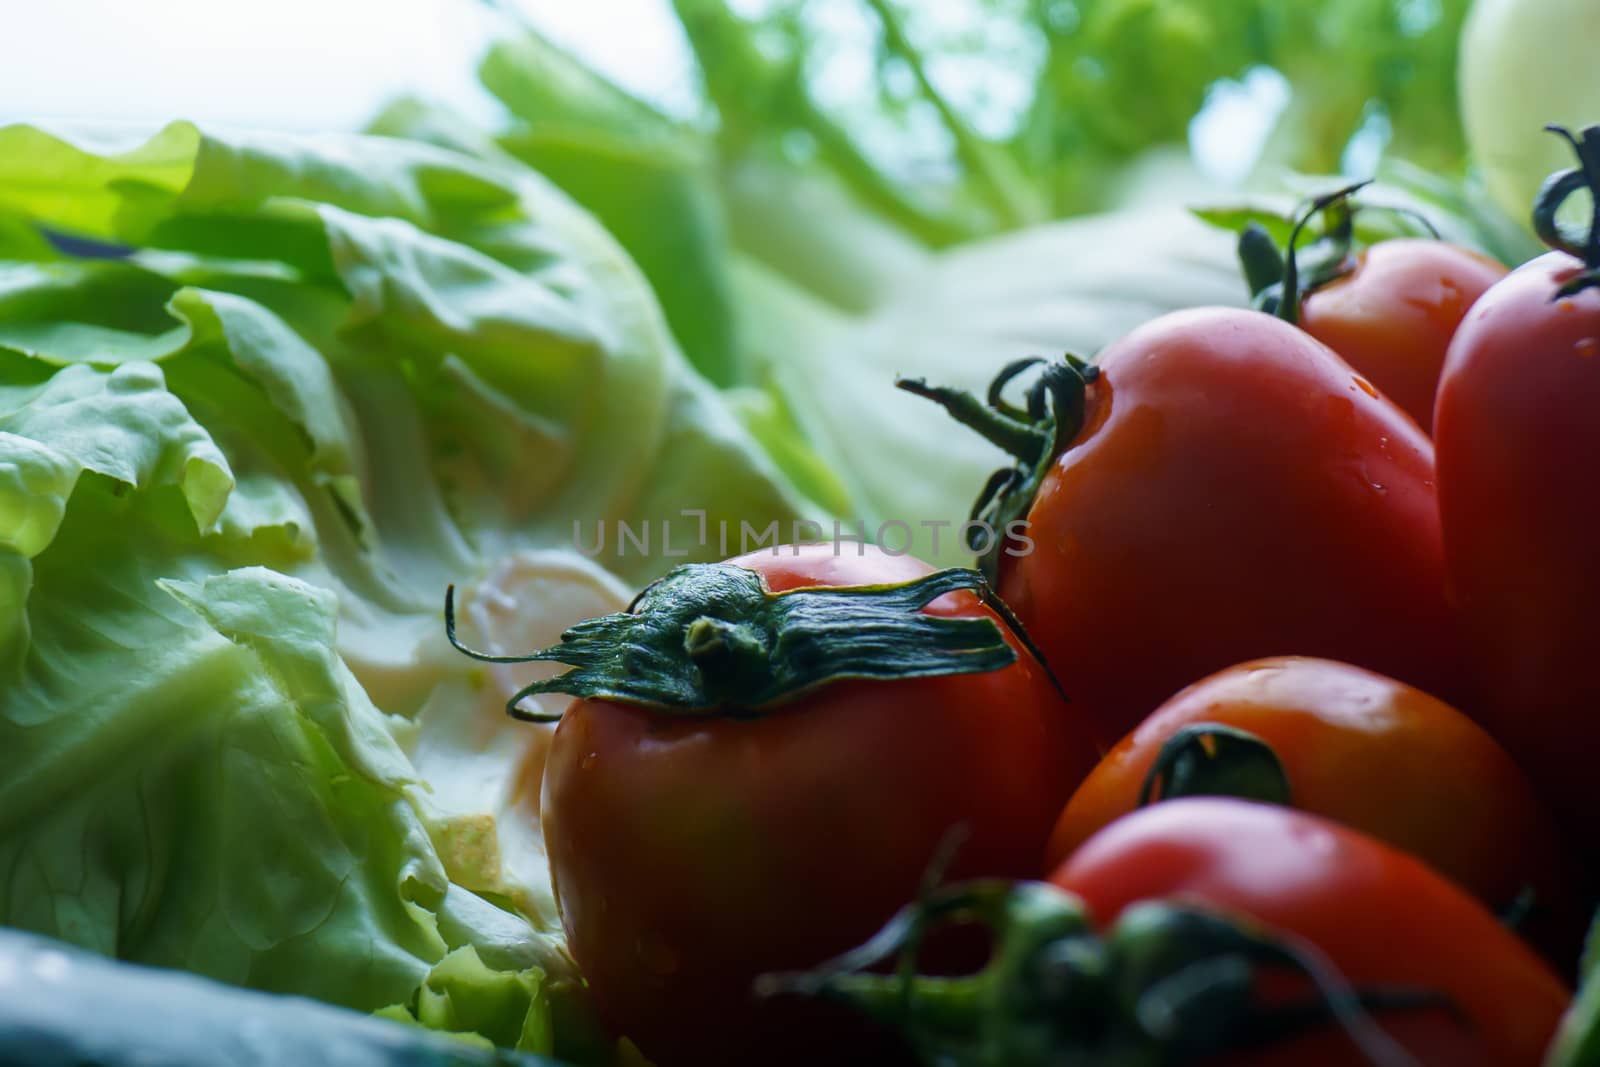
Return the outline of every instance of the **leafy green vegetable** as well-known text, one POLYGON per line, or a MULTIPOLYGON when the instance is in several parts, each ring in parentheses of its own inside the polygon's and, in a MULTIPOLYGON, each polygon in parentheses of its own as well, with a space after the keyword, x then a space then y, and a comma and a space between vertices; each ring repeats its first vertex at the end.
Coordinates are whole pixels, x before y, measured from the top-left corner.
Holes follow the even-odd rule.
POLYGON ((1600 916, 1591 922, 1579 968, 1578 992, 1563 1017, 1543 1060, 1545 1067, 1585 1067, 1600 1059, 1600 981, 1595 980, 1600 973, 1600 916))
MULTIPOLYGON (((1317 172, 1334 170, 1357 131, 1383 132, 1389 150, 1431 168, 1456 170, 1464 157, 1454 82, 1457 39, 1470 0, 1343 0, 1287 5, 1266 0, 959 0, 930 7, 897 0, 773 0, 735 5, 726 0, 672 0, 697 64, 707 113, 703 148, 731 183, 747 165, 777 162, 834 176, 867 211, 933 247, 1113 206, 1121 170, 1154 146, 1184 142, 1191 122, 1219 85, 1265 67, 1282 72, 1291 93, 1266 152, 1269 164, 1317 172)), ((523 28, 490 51, 480 73, 518 120, 502 141, 512 147, 557 128, 589 127, 615 143, 683 149, 688 131, 599 79, 523 28)), ((734 228, 736 245, 760 244, 760 233, 734 228)), ((781 188, 768 203, 781 209, 781 188)))
POLYGON ((502 142, 507 150, 567 190, 582 189, 581 201, 625 246, 657 292, 673 332, 704 375, 721 386, 742 380, 734 343, 725 258, 726 236, 720 205, 711 192, 711 159, 700 140, 646 105, 621 92, 533 34, 510 39, 488 53, 479 71, 487 87, 504 98, 517 100, 519 112, 537 114, 540 122, 508 133, 502 142))
POLYGON ((939 410, 893 387, 895 374, 913 375, 981 391, 1002 365, 1021 356, 1070 351, 1090 356, 1133 327, 1166 311, 1201 304, 1243 304, 1248 295, 1238 275, 1230 241, 1168 207, 1059 222, 949 250, 907 275, 900 290, 867 315, 846 315, 754 264, 742 263, 736 276, 743 307, 758 309, 764 328, 752 342, 753 360, 763 366, 818 453, 840 474, 867 533, 898 547, 904 535, 882 524, 900 521, 911 526, 913 552, 940 565, 969 565, 971 556, 956 534, 980 486, 1005 457, 974 435, 950 434, 939 410))
POLYGON ((1287 77, 1290 97, 1261 158, 1261 167, 1335 171, 1352 139, 1438 167, 1459 168, 1462 152, 1451 73, 1466 0, 1420 5, 1394 0, 1304 4, 1129 0, 962 0, 933 9, 891 0, 770 1, 735 6, 723 0, 673 0, 697 67, 702 111, 680 118, 631 96, 511 17, 478 73, 510 116, 492 135, 414 100, 394 105, 374 128, 540 169, 595 212, 643 266, 688 357, 721 384, 737 383, 736 410, 791 479, 871 538, 885 521, 909 524, 915 552, 943 564, 970 560, 952 530, 926 524, 961 522, 976 488, 1000 458, 981 443, 945 436, 932 414, 891 387, 896 372, 978 386, 1010 357, 1070 349, 1089 355, 1139 322, 1176 307, 1246 300, 1226 238, 1206 233, 1130 188, 1160 180, 1189 193, 1200 187, 1191 165, 1162 151, 1185 141, 1191 122, 1221 85, 1269 67, 1287 77), (1094 222, 1052 220, 1112 209, 1094 222))
MULTIPOLYGON (((522 168, 387 138, 216 135, 179 122, 128 151, 101 151, 27 127, 0 128, 0 214, 129 250, 105 259, 74 259, 11 241, 0 264, 0 802, 0 920, 109 954, 371 1011, 391 1005, 430 1026, 468 1030, 539 1052, 584 1047, 593 1029, 560 937, 534 815, 517 804, 512 786, 542 756, 543 735, 526 727, 505 735, 497 707, 516 679, 471 673, 444 643, 438 615, 446 582, 464 583, 469 603, 496 605, 517 582, 545 593, 478 619, 486 643, 528 626, 562 628, 678 561, 640 552, 588 560, 574 551, 576 525, 663 523, 694 507, 716 520, 784 521, 816 513, 679 354, 642 278, 596 223, 547 183, 522 168), (502 787, 494 797, 450 786, 470 777, 502 787)), ((716 546, 679 542, 695 559, 717 556, 716 546)))
POLYGON ((553 1061, 478 1046, 486 1044, 434 1035, 298 998, 275 997, 234 989, 186 974, 111 962, 40 937, 0 929, 0 1059, 11 1067, 117 1067, 158 1064, 168 1067, 278 1067, 285 1064, 337 1064, 341 1067, 538 1067, 553 1061))
MULTIPOLYGON (((1229 241, 1166 207, 1050 224, 934 252, 865 204, 837 176, 770 158, 742 161, 726 182, 707 187, 728 218, 725 241, 681 236, 691 260, 717 261, 728 274, 730 301, 712 300, 703 313, 732 315, 740 369, 750 384, 732 395, 735 409, 792 481, 846 520, 840 533, 903 543, 897 522, 909 527, 911 551, 938 564, 963 565, 972 559, 955 532, 978 488, 1002 457, 983 442, 944 434, 939 415, 893 387, 898 372, 981 387, 1004 362, 1021 355, 1070 349, 1089 355, 1142 321, 1178 307, 1245 301, 1229 241)), ((613 136, 624 128, 593 102, 592 82, 571 74, 573 60, 532 61, 552 55, 552 46, 516 38, 490 50, 484 75, 510 105, 522 101, 532 115, 590 115, 613 136)), ((377 128, 498 158, 527 141, 540 122, 516 127, 492 146, 460 121, 410 100, 391 108, 377 122, 377 128)), ((629 142, 648 157, 661 142, 670 120, 643 123, 640 110, 619 108, 639 123, 629 142)), ((597 158, 574 194, 632 172, 621 165, 597 158)), ((682 146, 686 131, 673 125, 670 144, 682 146)), ((670 309, 673 293, 658 291, 670 309)))
POLYGON ((527 1048, 548 1048, 551 1044, 549 1007, 539 995, 544 976, 535 970, 513 973, 493 970, 485 965, 473 946, 467 945, 448 954, 431 972, 408 1005, 397 1005, 377 1013, 388 1018, 418 1023, 432 1029, 481 1037, 488 1047, 527 1048))

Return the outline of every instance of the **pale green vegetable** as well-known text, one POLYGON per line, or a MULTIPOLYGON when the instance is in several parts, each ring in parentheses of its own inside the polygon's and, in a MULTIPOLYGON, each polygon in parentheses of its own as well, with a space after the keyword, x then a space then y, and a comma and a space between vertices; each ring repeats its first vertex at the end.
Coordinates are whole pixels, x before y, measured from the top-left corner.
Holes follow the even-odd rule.
MULTIPOLYGON (((1246 300, 1228 239, 1177 216, 1172 197, 1208 198, 1182 148, 1190 124, 1219 83, 1271 65, 1287 77, 1292 92, 1264 153, 1264 165, 1333 171, 1357 131, 1385 126, 1384 150, 1451 167, 1462 157, 1452 77, 1463 0, 1421 5, 1394 0, 1288 5, 1227 0, 1085 0, 1067 5, 968 0, 933 6, 885 0, 732 4, 722 0, 673 0, 696 66, 703 111, 677 118, 620 90, 526 26, 512 24, 480 63, 480 78, 510 114, 492 133, 411 100, 390 107, 374 128, 538 167, 599 216, 642 265, 691 360, 725 384, 737 383, 736 411, 791 479, 848 521, 842 530, 875 538, 884 523, 906 523, 917 554, 951 565, 971 559, 953 534, 986 476, 1003 458, 978 439, 947 427, 939 411, 893 389, 896 373, 975 387, 1016 355, 1095 351, 1141 321, 1180 307, 1246 300), (1133 187, 1167 197, 1157 209, 1133 187)), ((893 526, 884 535, 897 548, 905 537, 893 526)))
POLYGON ((1571 165, 1571 149, 1542 127, 1552 122, 1567 125, 1575 132, 1600 120, 1600 72, 1594 64, 1594 46, 1600 39, 1600 6, 1586 0, 1476 0, 1463 31, 1459 70, 1462 117, 1472 158, 1481 170, 1489 193, 1503 211, 1524 222, 1531 216, 1533 200, 1546 177, 1571 165))
POLYGON ((1600 1060, 1600 980, 1600 918, 1591 922, 1579 968, 1579 981, 1576 995, 1564 1016, 1546 1052, 1544 1067, 1586 1067, 1600 1060))
MULTIPOLYGON (((299 998, 274 996, 229 987, 188 974, 110 961, 41 937, 0 928, 0 1061, 11 1067, 284 1067, 552 1067, 552 1060, 495 1049, 483 1037, 443 1037, 299 998)), ((479 1017, 473 1010, 522 979, 483 971, 470 948, 449 956, 428 988, 431 1003, 457 1024, 479 1017)), ((527 1001, 526 991, 517 990, 510 999, 527 1001)), ((470 1026, 442 1026, 438 1029, 471 1030, 470 1026)))
POLYGON ((124 152, 97 150, 27 127, 0 128, 0 214, 108 245, 109 259, 67 258, 0 227, 0 691, 0 921, 130 960, 188 969, 224 981, 394 1013, 536 1051, 583 1049, 589 1023, 559 933, 533 811, 514 802, 515 773, 542 755, 542 735, 503 717, 508 680, 476 672, 444 642, 440 612, 446 582, 464 583, 469 603, 503 598, 532 583, 556 594, 520 597, 484 638, 513 642, 593 613, 578 590, 611 603, 674 562, 655 552, 585 559, 574 550, 574 523, 661 524, 688 508, 759 522, 816 513, 679 354, 642 277, 601 228, 549 184, 526 170, 396 139, 213 134, 180 122, 124 152), (500 784, 493 794, 460 787, 472 779, 500 784))
MULTIPOLYGON (((865 537, 945 565, 970 564, 972 556, 956 535, 980 486, 1005 457, 975 435, 954 431, 940 410, 894 388, 899 373, 981 389, 1001 366, 1018 356, 1071 350, 1089 356, 1131 328, 1163 312, 1203 304, 1242 304, 1247 297, 1228 237, 1208 230, 1171 205, 1128 205, 1120 212, 1052 223, 934 251, 854 199, 846 187, 826 173, 794 170, 774 163, 742 165, 720 200, 737 233, 760 234, 750 247, 721 244, 713 251, 727 272, 741 373, 752 383, 731 394, 736 410, 788 475, 841 520, 842 537, 865 537)), ((378 119, 378 128, 500 157, 470 127, 412 101, 392 108, 378 119)), ((509 46, 491 53, 485 68, 503 72, 520 53, 509 46)), ((596 181, 615 181, 633 163, 594 163, 596 181)), ((532 94, 542 71, 520 67, 519 92, 532 94)), ((811 534, 829 539, 835 529, 826 521, 811 534)), ((542 72, 559 89, 558 66, 542 72)))
MULTIPOLYGON (((625 174, 643 191, 643 205, 669 194, 693 210, 659 220, 654 233, 678 237, 679 262, 697 277, 711 277, 728 242, 782 272, 822 266, 789 260, 765 239, 769 222, 802 213, 788 204, 785 173, 836 180, 861 210, 919 243, 941 247, 1066 216, 1108 210, 1120 200, 1129 167, 1155 148, 1184 144, 1192 121, 1219 89, 1270 69, 1287 80, 1288 98, 1268 144, 1267 163, 1316 172, 1334 170, 1357 131, 1385 129, 1380 148, 1436 169, 1454 169, 1463 155, 1453 76, 1459 31, 1469 0, 1319 0, 1288 4, 1270 0, 949 0, 933 5, 901 0, 671 0, 694 62, 700 110, 681 120, 619 90, 525 27, 512 26, 481 63, 480 77, 513 115, 497 139, 506 150, 534 162, 600 214, 625 174), (767 206, 766 215, 725 210, 735 185, 767 206), (705 214, 720 205, 726 226, 705 214)), ((814 227, 847 229, 848 219, 805 213, 814 227)), ((730 310, 720 298, 706 303, 711 316, 730 310)), ((635 227, 617 230, 631 249, 635 227)))
POLYGON ((842 474, 866 533, 898 548, 905 533, 884 523, 907 523, 918 555, 941 564, 970 564, 971 555, 956 535, 973 499, 991 471, 1007 463, 998 449, 953 425, 939 408, 893 387, 896 373, 981 391, 1000 368, 1017 357, 1072 351, 1089 357, 1134 326, 1167 311, 1189 306, 1244 303, 1248 295, 1234 261, 1231 240, 1170 207, 1065 221, 955 248, 932 258, 868 315, 847 315, 750 263, 737 276, 745 306, 760 309, 764 330, 749 343, 820 455, 842 474))

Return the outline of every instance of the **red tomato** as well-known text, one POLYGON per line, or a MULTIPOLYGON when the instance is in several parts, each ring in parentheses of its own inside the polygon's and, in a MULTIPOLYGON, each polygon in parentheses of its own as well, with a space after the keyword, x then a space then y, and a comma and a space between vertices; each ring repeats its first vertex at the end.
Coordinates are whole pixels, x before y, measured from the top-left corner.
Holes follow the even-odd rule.
POLYGON ((1553 301, 1557 289, 1585 269, 1579 259, 1552 252, 1524 265, 1490 290, 1472 309, 1452 343, 1439 390, 1437 420, 1441 512, 1450 575, 1472 641, 1486 701, 1483 722, 1524 766, 1564 817, 1588 838, 1600 831, 1600 810, 1590 794, 1593 754, 1600 749, 1600 673, 1595 670, 1600 640, 1600 494, 1594 490, 1600 474, 1600 292, 1593 288, 1553 301))
POLYGON ((1414 423, 1322 343, 1264 312, 1204 308, 1170 314, 1138 328, 1105 350, 1086 389, 1081 426, 1047 469, 1027 516, 1033 551, 998 557, 1000 592, 1017 612, 1071 697, 1098 718, 1104 743, 1118 739, 1173 693, 1198 677, 1254 657, 1295 652, 1365 665, 1450 699, 1456 695, 1458 642, 1445 594, 1431 444, 1414 423))
MULTIPOLYGON (((1444 994, 1461 1014, 1459 1021, 1443 1010, 1410 1008, 1376 1012, 1378 1023, 1427 1067, 1535 1067, 1569 1000, 1569 992, 1537 957, 1478 903, 1415 859, 1353 830, 1305 813, 1231 799, 1190 797, 1158 804, 1120 819, 1089 840, 1050 878, 1054 884, 1081 897, 1098 924, 1112 925, 1128 906, 1151 899, 1202 906, 1241 916, 1311 944, 1355 987, 1402 987, 1444 994)), ((1345 1035, 1329 1026, 1285 1042, 1225 1057, 1227 1067, 1341 1067, 1364 1062, 1345 1035)))
POLYGON ((1483 729, 1447 705, 1409 686, 1347 664, 1300 657, 1282 657, 1241 664, 1191 685, 1166 702, 1110 752, 1077 790, 1056 826, 1047 855, 1047 867, 1054 868, 1099 830, 1139 807, 1141 788, 1166 743, 1183 729, 1204 723, 1244 730, 1269 746, 1281 767, 1294 808, 1332 819, 1420 858, 1500 912, 1531 886, 1538 931, 1564 961, 1581 936, 1584 918, 1572 904, 1558 831, 1521 770, 1483 729))
POLYGON ((1299 326, 1334 350, 1387 397, 1413 417, 1425 432, 1432 432, 1435 391, 1451 337, 1474 301, 1507 272, 1505 267, 1491 259, 1443 241, 1427 239, 1396 239, 1380 242, 1356 254, 1354 269, 1301 298, 1299 326))
MULTIPOLYGON (((911 896, 949 830, 963 824, 969 831, 952 867, 956 874, 1027 875, 1034 871, 1055 815, 1094 760, 1093 746, 1070 729, 1068 712, 1038 664, 1019 648, 1017 663, 990 673, 830 683, 760 718, 672 720, 645 708, 596 699, 576 700, 555 731, 544 781, 542 817, 552 874, 570 947, 608 1021, 659 1064, 764 1063, 826 1055, 825 1027, 799 1026, 782 1005, 752 1005, 751 984, 763 972, 804 969, 865 939, 911 896)), ((772 591, 906 581, 931 572, 915 559, 820 545, 747 555, 731 561, 761 574, 772 591)), ((989 615, 972 593, 943 596, 924 610, 939 615, 989 615)))

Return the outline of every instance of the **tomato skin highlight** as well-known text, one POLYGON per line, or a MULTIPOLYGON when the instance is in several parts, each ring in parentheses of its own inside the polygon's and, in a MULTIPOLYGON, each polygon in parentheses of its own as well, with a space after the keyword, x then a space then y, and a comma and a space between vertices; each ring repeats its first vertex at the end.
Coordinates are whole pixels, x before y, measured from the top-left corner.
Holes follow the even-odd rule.
MULTIPOLYGON (((542 816, 552 873, 571 949, 609 1023, 659 1064, 767 1062, 822 1054, 834 1026, 829 1005, 752 1004, 748 990, 761 972, 808 968, 866 938, 911 897, 949 829, 961 823, 970 830, 951 867, 955 875, 1032 875, 1057 811, 1096 758, 1092 743, 1073 734, 1069 713, 1040 666, 1021 650, 1017 664, 985 674, 832 683, 758 719, 669 722, 643 709, 601 700, 576 700, 554 734, 543 787, 542 816)), ((822 545, 751 554, 733 561, 763 574, 771 590, 916 579, 932 569, 915 559, 822 545)), ((972 593, 942 596, 925 610, 941 614, 986 614, 972 593)))
POLYGON ((1193 684, 1171 698, 1112 749, 1074 794, 1052 834, 1045 868, 1056 868, 1097 831, 1138 807, 1141 788, 1164 743, 1184 727, 1204 722, 1246 730, 1271 747, 1289 780, 1292 807, 1347 825, 1419 858, 1499 912, 1511 906, 1525 886, 1533 888, 1537 939, 1565 962, 1576 958, 1585 919, 1570 898, 1570 876, 1559 831, 1525 775, 1486 731, 1450 706, 1412 687, 1351 665, 1304 657, 1275 657, 1234 666, 1193 684))
POLYGON ((1600 830, 1600 812, 1590 797, 1594 754, 1600 750, 1600 676, 1594 665, 1600 643, 1600 495, 1595 488, 1600 469, 1600 294, 1592 288, 1552 303, 1557 288, 1583 270, 1575 258, 1553 251, 1517 269, 1475 304, 1451 346, 1439 393, 1437 415, 1441 510, 1449 572, 1473 648, 1485 698, 1484 723, 1513 754, 1577 832, 1589 837, 1600 830))
POLYGON ((1104 351, 1087 393, 1084 425, 1047 474, 1028 515, 1033 552, 1000 559, 999 593, 1013 606, 1072 698, 1098 717, 1103 743, 1112 744, 1176 691, 1199 677, 1251 658, 1290 653, 1323 656, 1379 670, 1448 699, 1459 699, 1458 637, 1445 594, 1431 443, 1413 422, 1322 343, 1264 312, 1201 309, 1170 314, 1138 328, 1104 351))
MULTIPOLYGON (((1439 991, 1450 997, 1472 1025, 1467 1031, 1442 1010, 1379 1012, 1378 1022, 1428 1067, 1452 1067, 1472 1063, 1506 1067, 1537 1065, 1571 994, 1536 956, 1477 902, 1412 857, 1330 821, 1288 809, 1223 798, 1186 798, 1160 803, 1116 821, 1087 841, 1049 880, 1084 900, 1098 925, 1109 925, 1133 902, 1156 899, 1202 905, 1249 918, 1315 945, 1351 984, 1358 986, 1399 986, 1439 991)), ((1345 1036, 1331 1027, 1252 1053, 1226 1056, 1227 1066, 1301 1067, 1362 1062, 1345 1036)))
POLYGON ((1415 420, 1424 431, 1431 434, 1437 384, 1451 338, 1473 303, 1508 271, 1503 265, 1479 254, 1437 239, 1401 238, 1381 242, 1357 253, 1353 271, 1313 291, 1301 301, 1299 326, 1335 351, 1415 420))

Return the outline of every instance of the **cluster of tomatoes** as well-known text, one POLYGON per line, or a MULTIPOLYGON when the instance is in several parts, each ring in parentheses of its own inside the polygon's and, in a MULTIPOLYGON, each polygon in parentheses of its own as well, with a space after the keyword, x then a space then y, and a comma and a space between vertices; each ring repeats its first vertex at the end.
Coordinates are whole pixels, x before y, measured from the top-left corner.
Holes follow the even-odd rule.
MULTIPOLYGON (((1586 795, 1600 724, 1600 223, 1582 240, 1565 236, 1542 201, 1538 228, 1558 249, 1513 271, 1438 240, 1379 242, 1303 288, 1290 273, 1263 310, 1195 309, 1154 320, 1107 348, 1092 367, 1070 359, 1043 366, 1023 405, 1000 394, 1027 367, 1010 367, 987 401, 908 382, 1017 456, 986 488, 978 513, 1028 521, 1032 552, 997 547, 981 562, 999 602, 971 590, 942 593, 919 612, 939 620, 980 620, 1009 647, 1003 667, 930 669, 904 656, 924 630, 896 630, 877 597, 933 572, 915 559, 828 545, 785 547, 728 561, 760 575, 768 600, 833 588, 862 594, 809 603, 804 640, 713 597, 609 661, 618 673, 770 671, 794 684, 760 704, 640 698, 621 684, 583 687, 554 735, 543 784, 542 823, 570 946, 608 1023, 659 1064, 806 1062, 1338 1064, 1368 1062, 1513 1066, 1541 1063, 1572 997, 1600 809, 1586 795)), ((1585 166, 1551 180, 1546 202, 1600 183, 1600 133, 1576 141, 1585 166)))

